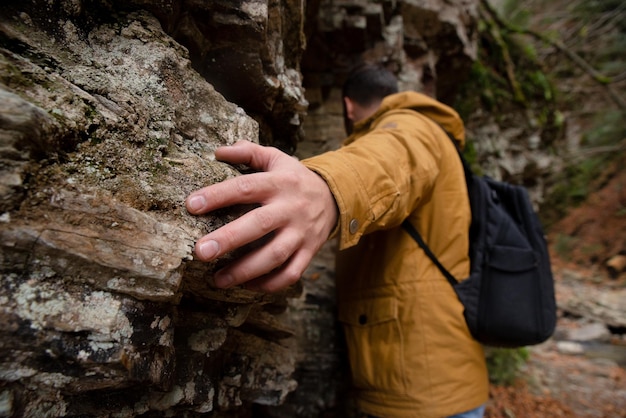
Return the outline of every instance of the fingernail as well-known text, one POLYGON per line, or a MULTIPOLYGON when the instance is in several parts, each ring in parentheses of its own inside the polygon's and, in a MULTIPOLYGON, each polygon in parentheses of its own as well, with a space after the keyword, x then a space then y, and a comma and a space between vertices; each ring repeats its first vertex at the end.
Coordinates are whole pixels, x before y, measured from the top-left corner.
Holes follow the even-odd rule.
POLYGON ((192 196, 188 199, 187 204, 190 209, 194 211, 198 211, 204 208, 206 204, 206 199, 201 195, 194 195, 196 196, 192 196))
POLYGON ((199 257, 206 260, 210 260, 216 256, 219 250, 219 245, 215 240, 211 240, 200 243, 197 248, 196 251, 199 257))
POLYGON ((218 287, 222 288, 226 288, 231 286, 233 282, 233 277, 229 274, 221 273, 217 273, 215 276, 215 285, 218 287))

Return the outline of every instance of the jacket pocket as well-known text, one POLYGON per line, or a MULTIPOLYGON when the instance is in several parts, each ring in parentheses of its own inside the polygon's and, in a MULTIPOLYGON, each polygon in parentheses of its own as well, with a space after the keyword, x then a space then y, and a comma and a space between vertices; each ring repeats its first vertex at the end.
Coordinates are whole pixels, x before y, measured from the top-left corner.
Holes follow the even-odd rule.
POLYGON ((397 300, 392 297, 359 300, 346 303, 339 309, 339 319, 342 323, 344 328, 354 386, 358 388, 405 394, 406 390, 406 379, 403 358, 403 340, 399 321, 397 300))

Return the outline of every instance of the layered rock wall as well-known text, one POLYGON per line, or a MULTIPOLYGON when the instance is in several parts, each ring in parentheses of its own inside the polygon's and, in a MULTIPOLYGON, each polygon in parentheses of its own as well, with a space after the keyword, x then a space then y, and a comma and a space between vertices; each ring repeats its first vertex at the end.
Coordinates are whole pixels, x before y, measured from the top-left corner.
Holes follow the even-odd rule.
POLYGON ((258 140, 258 124, 239 107, 227 101, 193 69, 186 49, 164 33, 156 17, 144 11, 126 13, 87 25, 78 18, 55 16, 46 27, 23 11, 2 16, 0 70, 2 218, 0 225, 2 289, 0 293, 0 373, 3 416, 134 416, 151 411, 229 414, 253 403, 278 404, 297 386, 292 377, 294 358, 289 344, 283 341, 293 333, 275 317, 285 308, 285 294, 267 296, 240 290, 220 293, 210 287, 210 277, 217 265, 193 262, 192 247, 197 238, 246 209, 232 210, 215 216, 191 217, 184 210, 183 200, 190 191, 238 174, 235 168, 213 161, 213 148, 244 138, 258 140))

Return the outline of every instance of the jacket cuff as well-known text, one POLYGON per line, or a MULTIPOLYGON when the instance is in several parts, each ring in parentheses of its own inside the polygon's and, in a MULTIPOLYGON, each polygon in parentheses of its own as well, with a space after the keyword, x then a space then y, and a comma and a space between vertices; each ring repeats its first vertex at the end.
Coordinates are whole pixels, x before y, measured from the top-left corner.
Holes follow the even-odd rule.
POLYGON ((350 163, 349 159, 344 156, 339 152, 333 151, 322 155, 309 158, 302 161, 305 166, 319 175, 326 181, 335 199, 339 211, 338 222, 329 238, 339 235, 339 249, 344 249, 356 245, 373 218, 368 204, 370 200, 366 192, 365 184, 350 163))

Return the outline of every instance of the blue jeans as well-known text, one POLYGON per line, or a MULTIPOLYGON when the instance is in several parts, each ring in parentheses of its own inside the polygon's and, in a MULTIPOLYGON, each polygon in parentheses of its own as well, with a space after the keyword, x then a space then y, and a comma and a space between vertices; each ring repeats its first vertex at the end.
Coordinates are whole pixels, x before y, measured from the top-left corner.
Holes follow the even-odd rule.
MULTIPOLYGON (((483 418, 483 415, 485 410, 486 404, 485 406, 484 404, 479 407, 475 409, 458 414, 448 417, 446 418, 483 418)), ((378 418, 376 417, 371 415, 367 415, 367 418, 378 418)))
POLYGON ((475 409, 462 413, 458 414, 448 417, 449 418, 482 418, 485 410, 485 405, 481 405, 481 406, 475 409))

